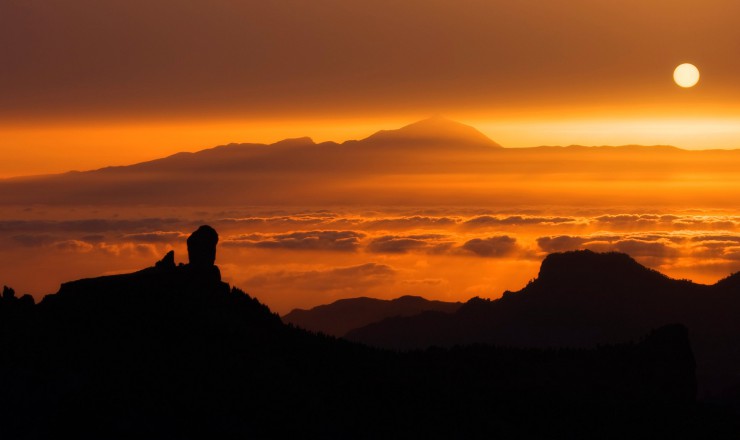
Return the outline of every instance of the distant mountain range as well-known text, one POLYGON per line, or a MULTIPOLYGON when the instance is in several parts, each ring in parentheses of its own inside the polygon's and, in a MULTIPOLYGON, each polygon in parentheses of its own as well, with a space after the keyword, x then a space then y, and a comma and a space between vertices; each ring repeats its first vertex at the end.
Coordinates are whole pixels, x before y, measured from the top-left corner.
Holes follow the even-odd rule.
MULTIPOLYGON (((240 205, 258 204, 291 206, 311 204, 334 205, 416 205, 472 203, 490 205, 492 199, 502 203, 549 203, 565 194, 578 193, 579 200, 600 201, 607 197, 624 199, 623 182, 644 181, 643 190, 630 195, 630 200, 663 201, 665 196, 651 194, 649 186, 658 181, 656 189, 666 189, 658 182, 670 182, 680 177, 683 187, 692 181, 689 177, 710 174, 722 182, 722 175, 734 176, 740 169, 740 150, 688 151, 670 147, 578 147, 503 148, 474 128, 436 116, 395 130, 384 130, 358 141, 314 143, 310 138, 289 139, 273 144, 232 144, 192 153, 180 153, 164 158, 133 165, 111 167, 90 171, 0 180, 0 204, 61 204, 240 205), (600 189, 597 193, 583 193, 584 181, 591 190, 600 189), (537 192, 526 189, 540 182, 537 192)), ((716 191, 703 179, 700 186, 683 188, 686 196, 697 190, 701 201, 716 198, 716 191)), ((725 179, 722 188, 724 197, 731 197, 735 189, 725 179)))
MULTIPOLYGON (((12 289, 6 288, 0 301, 0 437, 13 439, 32 438, 343 438, 632 438, 636 432, 647 438, 737 438, 731 417, 697 402, 693 356, 685 326, 670 325, 641 336, 641 340, 585 350, 506 349, 482 345, 401 353, 379 349, 311 333, 285 325, 264 305, 222 281, 214 263, 217 233, 203 226, 188 239, 189 263, 176 265, 172 251, 154 266, 134 273, 64 283, 59 291, 36 304, 27 297, 16 298, 12 289)), ((574 308, 580 298, 572 297, 574 308)))
POLYGON ((486 343, 501 346, 530 347, 588 347, 632 339, 653 329, 671 323, 682 323, 688 327, 697 359, 699 383, 703 394, 717 396, 729 390, 740 390, 740 272, 728 277, 711 286, 696 284, 690 281, 672 279, 641 265, 624 253, 596 253, 585 250, 548 255, 542 263, 538 277, 518 292, 505 292, 502 298, 493 301, 475 298, 467 302, 454 313, 426 312, 415 316, 391 318, 348 332, 347 339, 385 348, 405 349, 435 346, 449 347, 460 344, 486 343))
POLYGON ((410 316, 429 311, 435 311, 451 313, 459 309, 462 303, 456 302, 431 301, 417 296, 404 296, 393 300, 383 300, 364 297, 339 300, 331 304, 318 306, 308 310, 296 309, 282 317, 282 321, 296 325, 305 329, 339 337, 343 336, 349 331, 392 317, 410 316))

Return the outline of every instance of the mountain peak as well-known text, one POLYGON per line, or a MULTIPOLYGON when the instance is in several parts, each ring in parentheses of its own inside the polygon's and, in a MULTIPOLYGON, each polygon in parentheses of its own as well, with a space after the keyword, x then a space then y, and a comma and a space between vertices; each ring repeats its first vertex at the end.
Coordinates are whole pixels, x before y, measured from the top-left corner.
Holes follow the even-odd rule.
POLYGON ((501 147, 501 146, 473 127, 439 116, 435 116, 405 126, 395 130, 382 130, 365 139, 365 141, 390 141, 407 143, 446 144, 450 143, 461 144, 474 144, 492 147, 501 147))
POLYGON ((305 147, 312 146, 316 145, 312 138, 308 137, 301 137, 297 138, 290 138, 281 140, 270 145, 272 147, 305 147))
POLYGON ((657 283, 668 281, 668 277, 656 271, 643 266, 627 254, 615 252, 598 253, 590 250, 578 250, 551 254, 543 260, 538 277, 535 283, 549 287, 602 286, 609 288, 626 284, 657 283))

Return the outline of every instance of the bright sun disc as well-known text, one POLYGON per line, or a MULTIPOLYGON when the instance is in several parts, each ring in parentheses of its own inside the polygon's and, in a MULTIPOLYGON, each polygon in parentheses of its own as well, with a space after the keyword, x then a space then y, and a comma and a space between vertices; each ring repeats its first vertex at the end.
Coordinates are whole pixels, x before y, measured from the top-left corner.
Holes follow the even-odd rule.
POLYGON ((700 75, 699 71, 697 67, 689 63, 685 63, 678 66, 674 71, 673 77, 676 84, 682 87, 686 88, 693 87, 699 81, 700 75))

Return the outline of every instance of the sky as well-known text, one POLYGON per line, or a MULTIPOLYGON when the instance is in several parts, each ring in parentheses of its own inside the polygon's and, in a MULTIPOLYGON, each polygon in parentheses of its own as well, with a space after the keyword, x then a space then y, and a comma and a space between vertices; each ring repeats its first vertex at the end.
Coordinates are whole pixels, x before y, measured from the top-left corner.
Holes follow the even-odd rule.
POLYGON ((438 113, 471 124, 504 146, 571 145, 671 144, 686 148, 734 148, 740 145, 739 32, 734 19, 740 12, 740 4, 731 0, 710 0, 700 3, 681 0, 636 1, 582 0, 547 1, 449 0, 315 0, 238 1, 232 0, 110 0, 103 2, 88 0, 5 0, 0 5, 0 85, 0 144, 3 154, 0 177, 56 172, 138 162, 182 151, 193 151, 230 142, 274 142, 287 137, 310 136, 319 141, 363 138, 380 129, 394 128, 438 113), (697 64, 703 77, 695 88, 681 89, 672 82, 672 70, 683 61, 697 64))

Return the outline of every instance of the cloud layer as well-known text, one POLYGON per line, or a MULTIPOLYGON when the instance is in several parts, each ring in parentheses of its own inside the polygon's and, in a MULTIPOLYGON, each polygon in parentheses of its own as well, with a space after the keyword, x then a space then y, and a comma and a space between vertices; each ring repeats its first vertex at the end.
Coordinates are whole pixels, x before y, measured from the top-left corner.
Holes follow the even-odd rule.
POLYGON ((740 216, 702 212, 682 213, 575 213, 568 215, 533 212, 504 213, 443 208, 419 212, 343 211, 269 212, 202 212, 173 216, 146 216, 140 219, 94 217, 65 220, 13 219, 0 220, 0 263, 5 269, 1 282, 31 293, 53 293, 62 281, 111 273, 127 272, 151 265, 171 249, 175 249, 177 261, 186 262, 185 239, 199 224, 212 224, 220 233, 220 245, 217 262, 227 280, 256 293, 283 313, 295 306, 308 307, 343 297, 365 295, 390 298, 407 293, 461 301, 473 294, 494 297, 506 289, 518 289, 536 274, 539 263, 548 253, 579 249, 626 252, 642 263, 672 276, 712 282, 740 268, 740 216), (47 276, 38 278, 38 268, 44 266, 47 276))

